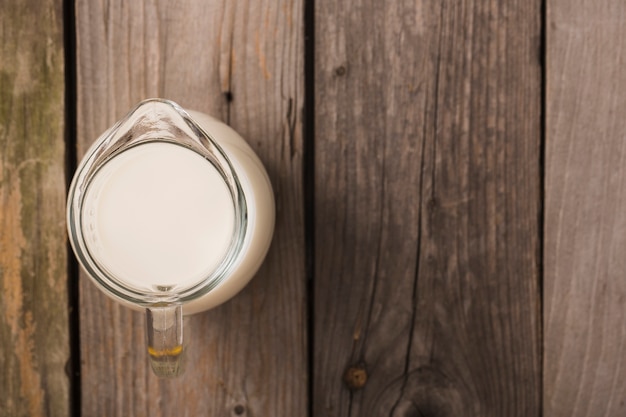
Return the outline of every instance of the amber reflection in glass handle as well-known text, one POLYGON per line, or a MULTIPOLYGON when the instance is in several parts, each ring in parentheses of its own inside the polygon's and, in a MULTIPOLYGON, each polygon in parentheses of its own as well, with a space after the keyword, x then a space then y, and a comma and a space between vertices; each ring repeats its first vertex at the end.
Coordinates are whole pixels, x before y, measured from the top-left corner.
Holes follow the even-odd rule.
POLYGON ((151 366, 156 376, 169 378, 181 375, 184 371, 183 366, 184 347, 183 346, 183 316, 182 305, 179 303, 159 303, 146 309, 147 321, 148 351, 151 366))

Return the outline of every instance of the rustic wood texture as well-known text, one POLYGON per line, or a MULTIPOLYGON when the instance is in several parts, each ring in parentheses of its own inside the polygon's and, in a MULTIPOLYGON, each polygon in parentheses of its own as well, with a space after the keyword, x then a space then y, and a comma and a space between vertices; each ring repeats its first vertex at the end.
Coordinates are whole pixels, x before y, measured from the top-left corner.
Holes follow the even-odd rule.
MULTIPOLYGON (((114 0, 99 2, 76 0, 78 157, 98 135, 141 99, 160 95, 226 120, 249 140, 268 168, 277 197, 277 231, 267 262, 247 289, 224 306, 189 319, 191 365, 181 379, 163 381, 151 375, 144 347, 144 316, 113 304, 82 276, 80 317, 82 416, 305 416, 307 399, 314 416, 479 416, 614 417, 626 415, 624 371, 626 271, 626 199, 624 94, 626 77, 623 73, 626 5, 616 0, 547 0, 547 16, 542 16, 540 0, 405 1, 315 0, 315 276, 312 396, 307 398, 307 343, 305 307, 302 165, 303 57, 303 1, 114 0), (545 216, 541 231, 541 20, 546 17, 545 216), (543 235, 544 307, 541 317, 540 271, 543 235)), ((0 394, 0 416, 70 416, 69 382, 65 369, 69 354, 64 208, 65 186, 63 12, 61 0, 0 1, 0 394)))
POLYGON ((0 394, 0 416, 69 416, 69 382, 64 370, 69 356, 69 343, 66 282, 67 256, 64 216, 65 178, 64 165, 64 72, 62 2, 54 0, 31 1, 8 0, 0 2, 0 394))
POLYGON ((626 215, 626 100, 626 74, 623 70, 626 58, 626 3, 619 1, 574 1, 550 0, 548 4, 547 27, 547 73, 545 253, 545 341, 544 372, 545 399, 544 413, 545 417, 626 416, 626 385, 624 360, 626 353, 626 215))
POLYGON ((541 107, 541 1, 428 1, 317 0, 315 17, 316 103, 315 177, 316 246, 315 251, 314 416, 539 416, 541 412, 541 328, 539 274, 541 107))
POLYGON ((96 2, 81 0, 76 2, 79 157, 93 140, 141 99, 157 96, 172 99, 187 108, 200 110, 227 121, 246 138, 265 163, 273 183, 277 206, 277 222, 273 244, 266 262, 250 285, 231 301, 214 310, 190 318, 189 325, 192 338, 188 368, 183 378, 159 381, 150 371, 144 346, 144 317, 110 302, 83 277, 81 285, 82 416, 132 416, 253 416, 306 415, 306 338, 302 174, 302 132, 303 74, 302 3, 294 0, 238 1, 119 1, 96 2))

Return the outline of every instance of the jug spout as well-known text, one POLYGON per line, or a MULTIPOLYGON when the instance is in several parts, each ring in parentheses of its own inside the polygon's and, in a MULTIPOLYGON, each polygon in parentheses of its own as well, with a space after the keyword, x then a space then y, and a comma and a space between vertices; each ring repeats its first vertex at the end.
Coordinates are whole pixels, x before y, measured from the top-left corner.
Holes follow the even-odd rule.
POLYGON ((169 378, 178 376, 182 374, 184 370, 183 363, 184 354, 183 335, 183 312, 181 303, 159 303, 146 308, 147 324, 148 354, 152 369, 157 376, 169 378))

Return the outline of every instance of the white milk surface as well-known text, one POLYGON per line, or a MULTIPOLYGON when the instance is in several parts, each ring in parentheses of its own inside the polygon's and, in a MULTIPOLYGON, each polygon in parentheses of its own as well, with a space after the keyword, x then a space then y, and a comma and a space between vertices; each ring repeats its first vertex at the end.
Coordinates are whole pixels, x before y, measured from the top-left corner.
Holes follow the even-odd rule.
POLYGON ((115 157, 97 173, 85 197, 83 208, 83 227, 88 248, 94 258, 117 279, 134 288, 154 290, 156 286, 170 286, 176 288, 185 288, 202 280, 217 267, 224 257, 231 241, 234 227, 234 208, 228 188, 213 165, 198 154, 181 146, 163 142, 154 142, 132 148, 115 157))

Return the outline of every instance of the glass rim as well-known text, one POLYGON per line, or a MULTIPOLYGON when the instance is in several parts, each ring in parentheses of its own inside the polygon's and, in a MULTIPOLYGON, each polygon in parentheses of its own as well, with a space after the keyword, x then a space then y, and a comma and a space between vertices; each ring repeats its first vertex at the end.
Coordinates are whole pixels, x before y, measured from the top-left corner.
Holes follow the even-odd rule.
POLYGON ((247 204, 243 188, 229 157, 211 135, 198 125, 184 109, 171 100, 157 98, 142 101, 112 127, 98 138, 81 161, 75 173, 69 189, 67 203, 67 220, 69 240, 79 262, 93 281, 113 297, 144 307, 161 302, 187 302, 198 298, 206 294, 221 283, 229 274, 237 263, 245 242, 247 227, 247 204), (159 142, 177 145, 197 153, 215 168, 225 182, 232 200, 234 212, 234 228, 229 246, 224 256, 213 270, 190 285, 170 291, 164 287, 159 291, 133 288, 130 284, 125 284, 104 267, 90 251, 83 234, 83 207, 88 188, 98 173, 114 158, 124 152, 142 145, 159 142), (151 111, 157 113, 173 114, 185 124, 179 127, 170 121, 168 127, 177 127, 176 134, 169 137, 153 137, 150 130, 144 134, 128 134, 124 127, 135 126, 139 119, 151 111))

